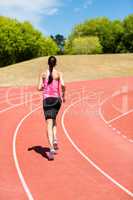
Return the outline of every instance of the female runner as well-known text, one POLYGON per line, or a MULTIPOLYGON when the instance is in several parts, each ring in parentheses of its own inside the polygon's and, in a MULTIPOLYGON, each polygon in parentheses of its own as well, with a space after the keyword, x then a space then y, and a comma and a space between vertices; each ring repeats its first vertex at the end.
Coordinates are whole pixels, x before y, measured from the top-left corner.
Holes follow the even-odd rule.
POLYGON ((47 125, 47 133, 50 150, 48 155, 48 159, 50 160, 54 160, 54 154, 56 154, 56 150, 58 150, 58 143, 56 133, 57 125, 56 118, 61 106, 63 100, 64 103, 65 101, 65 87, 62 75, 62 73, 58 72, 55 68, 57 62, 56 57, 52 56, 51 55, 48 59, 48 70, 40 75, 39 79, 38 88, 39 91, 43 91, 43 107, 45 118, 47 125))

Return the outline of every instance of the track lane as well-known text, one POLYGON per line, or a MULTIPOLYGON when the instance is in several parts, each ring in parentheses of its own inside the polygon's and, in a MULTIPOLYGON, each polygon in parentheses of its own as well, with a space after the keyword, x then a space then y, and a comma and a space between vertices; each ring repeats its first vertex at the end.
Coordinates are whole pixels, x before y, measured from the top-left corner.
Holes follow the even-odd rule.
POLYGON ((100 116, 107 125, 111 128, 118 134, 119 134, 124 138, 130 142, 132 142, 133 136, 132 132, 133 128, 131 124, 133 112, 133 93, 130 91, 129 91, 125 93, 119 93, 118 95, 114 96, 112 94, 111 98, 109 98, 102 102, 100 107, 99 110, 100 116))
POLYGON ((121 134, 125 135, 127 138, 133 140, 133 130, 131 125, 132 123, 133 116, 133 112, 131 112, 126 115, 112 122, 111 123, 112 127, 114 127, 121 132, 121 134))
MULTIPOLYGON (((92 166, 88 166, 88 163, 75 151, 71 145, 66 139, 66 137, 61 133, 64 133, 60 124, 58 129, 61 149, 60 148, 59 154, 56 158, 55 162, 51 164, 43 157, 38 153, 33 150, 31 151, 27 151, 27 147, 39 145, 43 147, 45 146, 47 147, 45 126, 43 117, 43 113, 35 113, 35 118, 33 121, 33 114, 23 125, 20 129, 19 135, 17 139, 17 153, 22 170, 26 176, 27 183, 30 185, 32 191, 36 199, 42 200, 47 199, 52 199, 56 197, 60 197, 57 199, 62 199, 62 194, 64 195, 64 199, 71 199, 88 200, 88 198, 101 200, 102 197, 106 197, 110 195, 108 199, 111 200, 114 198, 114 193, 112 193, 112 188, 114 185, 109 182, 103 177, 96 172, 92 166), (24 134, 28 132, 34 134, 24 134), (101 182, 103 183, 101 186, 101 182)), ((92 93, 92 89, 96 88, 101 91, 104 85, 105 96, 113 92, 108 88, 107 81, 110 85, 115 79, 108 81, 107 80, 92 82, 83 82, 84 87, 85 87, 92 93)), ((78 88, 81 87, 81 82, 79 83, 74 83, 67 85, 68 89, 73 90, 76 94, 71 93, 69 97, 69 101, 67 102, 62 110, 63 111, 67 105, 81 96, 81 91, 77 93, 78 88)), ((119 88, 125 81, 119 78, 117 86, 119 88)), ((117 194, 119 200, 119 189, 117 194)), ((16 187, 12 185, 12 189, 16 187)), ((20 112, 16 109, 15 109, 18 113, 20 112)), ((59 115, 59 122, 61 120, 59 115)), ((125 199, 127 200, 127 195, 125 199)), ((15 123, 14 126, 15 129, 15 123)))
POLYGON ((114 134, 110 128, 106 127, 106 125, 99 117, 95 115, 91 116, 91 115, 86 116, 83 112, 82 116, 77 116, 75 111, 80 109, 81 105, 79 104, 80 105, 76 105, 71 108, 71 112, 73 116, 74 117, 70 118, 71 114, 68 112, 65 116, 64 122, 66 129, 69 133, 72 139, 83 151, 87 155, 103 169, 109 173, 112 177, 116 177, 116 180, 118 180, 127 186, 131 189, 133 184, 132 176, 133 165, 132 148, 132 144, 130 144, 126 141, 123 141, 121 137, 117 135, 114 135, 114 134), (76 124, 72 123, 72 118, 77 122, 76 124), (80 124, 85 124, 81 128, 80 124), (125 172, 126 169, 126 174, 125 172), (128 185, 129 182, 129 187, 128 185))
POLYGON ((13 132, 15 129, 16 125, 22 117, 23 116, 30 110, 30 104, 27 103, 27 105, 21 105, 13 108, 5 112, 4 112, 0 115, 1 127, 1 131, 0 150, 1 148, 0 155, 1 159, 0 160, 0 178, 1 176, 0 183, 0 199, 4 200, 11 199, 11 200, 18 199, 26 200, 27 198, 21 184, 16 171, 13 158, 12 152, 12 148, 13 132))
MULTIPOLYGON (((56 160, 53 162, 49 162, 42 156, 34 150, 28 151, 29 148, 37 147, 41 149, 47 147, 46 136, 46 131, 44 127, 43 120, 43 114, 38 111, 24 121, 20 128, 19 133, 17 137, 17 153, 21 169, 26 181, 29 186, 30 190, 33 195, 34 199, 42 200, 43 199, 48 199, 52 200, 55 196, 59 199, 78 199, 80 200, 89 198, 94 199, 105 198, 109 193, 111 199, 119 196, 119 189, 115 189, 117 190, 115 196, 111 189, 115 186, 107 180, 102 176, 90 165, 76 152, 63 135, 59 137, 60 141, 65 142, 61 145, 60 143, 60 150, 59 155, 56 156, 56 160), (30 127, 30 123, 32 119, 34 126, 30 127), (38 122, 42 120, 42 125, 38 122), (30 167, 28 166, 30 162, 30 167)), ((59 132, 60 135, 60 129, 59 132)))
MULTIPOLYGON (((63 198, 67 199, 88 200, 88 197, 92 199, 104 199, 108 196, 109 200, 115 199, 128 200, 132 198, 126 194, 118 188, 112 183, 100 174, 80 156, 66 139, 63 133, 62 127, 59 125, 58 130, 59 138, 61 142, 60 147, 59 155, 56 156, 56 160, 52 163, 47 161, 38 151, 43 150, 47 147, 46 130, 43 116, 43 112, 37 111, 24 122, 20 128, 17 139, 17 153, 20 165, 25 178, 35 199, 41 200, 45 198, 51 200, 58 196, 58 200, 63 198), (28 166, 27 160, 29 160, 32 170, 28 166), (27 149, 32 147, 34 148, 30 151, 27 149), (33 122, 32 126, 29 125, 33 122)), ((78 88, 78 84, 81 88, 81 83, 72 83, 66 87, 76 92, 73 94, 73 92, 69 94, 69 100, 62 110, 62 112, 73 101, 81 97, 81 92, 75 90, 78 88)), ((88 82, 84 82, 84 87, 88 88, 91 94, 93 88, 101 90, 103 83, 97 81, 97 83, 88 82)), ((105 80, 104 83, 106 84, 104 97, 109 95, 123 84, 123 80, 121 79, 113 90, 109 90, 109 87, 106 82, 107 81, 110 85, 110 81, 105 80)), ((81 123, 79 119, 75 118, 75 122, 72 123, 73 117, 69 115, 69 120, 66 120, 73 134, 77 131, 72 128, 81 123)), ((96 152, 95 150, 90 144, 93 141, 92 138, 89 144, 90 145, 89 150, 91 149, 92 157, 96 152)), ((86 143, 89 139, 87 135, 85 144, 83 144, 84 148, 88 147, 88 143, 86 143)), ((76 134, 76 137, 79 143, 81 139, 76 134)), ((111 143, 117 144, 118 138, 111 143)), ((115 174, 115 175, 119 172, 119 166, 115 174)), ((60 120, 61 114, 58 119, 60 123, 61 118, 60 120)), ((108 158, 107 164, 113 164, 109 162, 108 158)), ((75 109, 79 111, 81 107, 75 109)), ((104 160, 104 166, 106 163, 106 161, 104 160)), ((102 147, 101 151, 105 150, 102 147)), ((105 134, 104 137, 107 139, 105 134)), ((97 124, 100 125, 101 122, 97 124)), ((110 161, 112 158, 110 156, 110 161)), ((91 124, 93 123, 91 120, 91 124)))

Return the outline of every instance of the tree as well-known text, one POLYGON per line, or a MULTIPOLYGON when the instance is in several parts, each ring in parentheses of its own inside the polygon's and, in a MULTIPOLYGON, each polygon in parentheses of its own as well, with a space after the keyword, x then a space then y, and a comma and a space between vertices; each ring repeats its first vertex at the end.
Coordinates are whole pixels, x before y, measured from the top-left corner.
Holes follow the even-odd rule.
POLYGON ((123 24, 124 30, 124 34, 120 45, 121 49, 122 52, 122 49, 125 49, 126 52, 133 52, 133 14, 128 16, 124 19, 123 24))
POLYGON ((119 46, 121 42, 124 35, 124 30, 122 22, 119 20, 114 20, 113 22, 112 20, 111 27, 111 38, 113 38, 109 41, 111 53, 120 53, 119 48, 119 46))
POLYGON ((99 41, 99 38, 95 36, 92 36, 88 37, 78 37, 73 39, 71 47, 70 48, 68 44, 67 46, 67 42, 65 48, 66 53, 73 54, 93 54, 102 53, 102 47, 99 41))
POLYGON ((64 53, 65 39, 66 38, 62 35, 58 34, 54 36, 51 35, 51 37, 56 43, 59 49, 59 52, 57 53, 62 54, 64 53))
POLYGON ((38 57, 43 56, 54 54, 56 54, 59 50, 56 44, 51 38, 42 36, 42 33, 35 29, 30 23, 25 21, 26 22, 21 23, 16 20, 11 19, 6 17, 0 17, 0 67, 22 61, 38 57))
POLYGON ((74 38, 87 36, 96 36, 98 37, 103 48, 103 52, 106 53, 113 53, 118 52, 117 46, 118 46, 121 40, 121 38, 123 35, 124 31, 122 22, 119 20, 110 21, 107 17, 100 17, 94 19, 88 20, 83 23, 76 25, 73 30, 68 39, 69 41, 69 46, 71 46, 71 44, 74 38))

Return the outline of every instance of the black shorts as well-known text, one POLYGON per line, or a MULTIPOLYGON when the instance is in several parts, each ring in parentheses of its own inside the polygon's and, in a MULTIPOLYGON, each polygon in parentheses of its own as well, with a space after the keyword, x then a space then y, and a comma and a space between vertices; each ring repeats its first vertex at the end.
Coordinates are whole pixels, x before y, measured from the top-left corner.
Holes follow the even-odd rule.
POLYGON ((43 108, 46 121, 48 119, 56 119, 56 117, 58 113, 62 103, 62 101, 60 97, 49 97, 43 100, 43 108))

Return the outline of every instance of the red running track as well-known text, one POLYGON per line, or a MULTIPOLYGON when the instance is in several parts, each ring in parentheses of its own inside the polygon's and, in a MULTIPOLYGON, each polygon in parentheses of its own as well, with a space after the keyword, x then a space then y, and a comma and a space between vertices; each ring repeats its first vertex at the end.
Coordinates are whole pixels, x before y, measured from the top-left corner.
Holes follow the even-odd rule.
POLYGON ((0 88, 0 119, 1 123, 0 158, 0 200, 24 200, 28 199, 33 200, 51 200, 55 199, 74 200, 130 200, 133 196, 133 157, 132 153, 133 145, 133 126, 131 122, 133 113, 132 114, 133 105, 132 96, 133 86, 133 77, 128 78, 117 78, 92 81, 86 81, 71 83, 67 84, 67 91, 66 102, 63 106, 58 117, 58 136, 60 149, 53 162, 48 161, 45 153, 48 147, 46 135, 46 128, 42 109, 40 93, 36 92, 35 87, 17 88, 11 88, 10 96, 8 97, 9 101, 5 100, 6 92, 9 88, 0 88))

